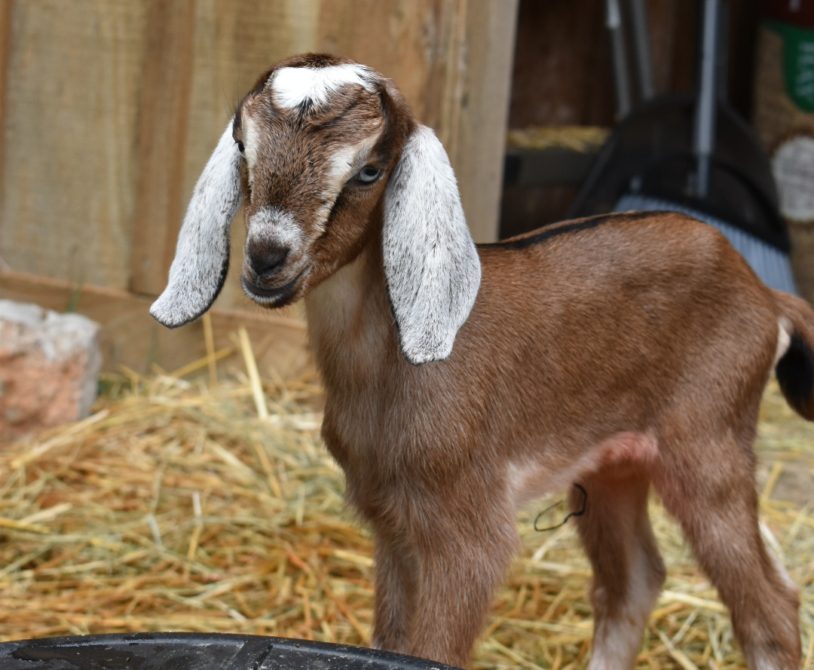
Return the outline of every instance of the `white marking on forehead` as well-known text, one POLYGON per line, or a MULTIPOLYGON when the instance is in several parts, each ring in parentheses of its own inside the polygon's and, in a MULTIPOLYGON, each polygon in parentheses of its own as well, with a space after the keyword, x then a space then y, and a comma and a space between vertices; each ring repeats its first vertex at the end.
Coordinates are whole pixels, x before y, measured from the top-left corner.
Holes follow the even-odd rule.
POLYGON ((327 101, 330 94, 344 85, 354 84, 363 86, 367 91, 372 91, 373 72, 367 67, 357 64, 343 64, 319 68, 299 67, 287 67, 276 71, 270 83, 276 104, 286 108, 295 108, 308 98, 315 105, 322 105, 327 101))

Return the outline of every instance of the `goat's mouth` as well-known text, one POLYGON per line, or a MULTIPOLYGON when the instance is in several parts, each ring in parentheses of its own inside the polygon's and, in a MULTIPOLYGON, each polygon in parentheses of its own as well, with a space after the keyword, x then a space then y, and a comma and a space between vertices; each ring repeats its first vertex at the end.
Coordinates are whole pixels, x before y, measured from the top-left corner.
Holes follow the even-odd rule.
POLYGON ((279 307, 288 304, 294 300, 299 291, 301 281, 306 274, 307 267, 298 273, 293 279, 286 283, 276 287, 271 287, 261 284, 245 275, 241 277, 241 283, 244 291, 249 298, 258 304, 269 307, 279 307))

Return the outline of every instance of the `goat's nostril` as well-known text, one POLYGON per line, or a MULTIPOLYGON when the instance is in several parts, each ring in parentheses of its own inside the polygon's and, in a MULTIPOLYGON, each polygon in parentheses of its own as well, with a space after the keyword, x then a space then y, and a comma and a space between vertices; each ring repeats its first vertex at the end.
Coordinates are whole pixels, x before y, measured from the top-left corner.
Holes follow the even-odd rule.
POLYGON ((283 264, 288 256, 289 250, 285 248, 280 248, 276 249, 271 249, 259 254, 251 254, 250 259, 251 268, 259 278, 266 278, 277 272, 283 264))

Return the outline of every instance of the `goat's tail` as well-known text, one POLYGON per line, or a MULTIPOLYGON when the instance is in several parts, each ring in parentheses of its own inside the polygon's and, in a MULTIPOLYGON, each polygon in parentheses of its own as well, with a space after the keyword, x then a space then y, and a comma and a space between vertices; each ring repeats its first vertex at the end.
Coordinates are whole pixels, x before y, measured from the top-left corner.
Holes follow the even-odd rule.
POLYGON ((814 421, 814 309, 805 301, 795 296, 774 290, 774 296, 780 309, 781 317, 785 317, 790 339, 788 349, 776 363, 776 372, 780 387, 786 400, 793 409, 807 420, 814 421))

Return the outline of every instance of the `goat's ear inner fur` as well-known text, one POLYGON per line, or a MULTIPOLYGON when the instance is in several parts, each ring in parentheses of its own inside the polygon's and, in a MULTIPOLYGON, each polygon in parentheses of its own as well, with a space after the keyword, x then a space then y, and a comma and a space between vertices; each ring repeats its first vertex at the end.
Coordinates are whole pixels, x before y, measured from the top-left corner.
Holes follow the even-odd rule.
POLYGON ((221 290, 228 269, 229 255, 229 227, 241 201, 240 168, 240 154, 232 136, 231 120, 197 182, 180 231, 174 259, 171 265, 167 287, 151 307, 150 312, 159 322, 168 327, 180 326, 202 315, 212 304, 221 290))
POLYGON ((450 354, 457 332, 467 319, 477 296, 481 277, 481 269, 478 253, 467 226, 454 173, 444 148, 431 129, 418 125, 408 139, 386 191, 384 206, 383 250, 384 266, 390 298, 398 326, 402 351, 410 363, 417 364, 446 359, 450 354))

